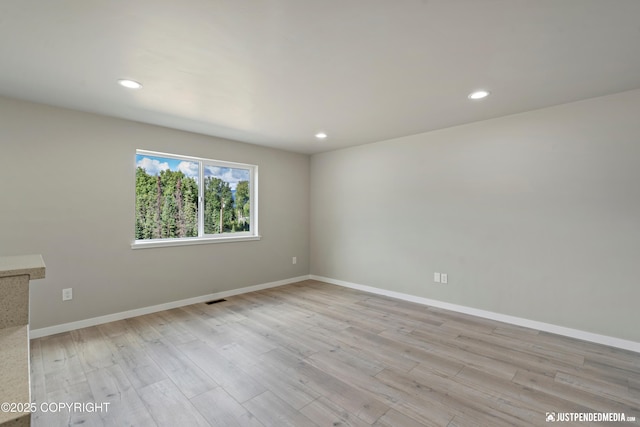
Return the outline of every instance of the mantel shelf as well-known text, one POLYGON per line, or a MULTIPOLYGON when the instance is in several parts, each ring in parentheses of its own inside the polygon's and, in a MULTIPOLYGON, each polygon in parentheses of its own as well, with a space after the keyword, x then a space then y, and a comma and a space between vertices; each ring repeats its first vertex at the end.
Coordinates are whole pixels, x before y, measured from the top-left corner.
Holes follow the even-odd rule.
POLYGON ((30 280, 41 279, 45 277, 45 265, 41 255, 23 255, 19 256, 10 256, 0 257, 0 278, 7 277, 25 275, 29 275, 30 280))

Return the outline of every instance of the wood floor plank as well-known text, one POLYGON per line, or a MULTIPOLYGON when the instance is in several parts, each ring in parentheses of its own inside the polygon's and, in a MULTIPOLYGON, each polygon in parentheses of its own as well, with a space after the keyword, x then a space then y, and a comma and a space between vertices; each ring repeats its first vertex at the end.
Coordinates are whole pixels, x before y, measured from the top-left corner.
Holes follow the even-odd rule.
POLYGON ((176 319, 176 323, 183 328, 188 330, 190 334, 198 339, 205 341, 214 341, 218 332, 213 324, 208 323, 209 317, 205 315, 198 310, 190 309, 190 306, 180 308, 174 310, 179 313, 173 313, 176 319))
POLYGON ((228 360, 233 362, 237 366, 242 369, 250 367, 256 364, 258 359, 257 359, 262 353, 254 351, 251 347, 246 345, 246 341, 244 339, 240 339, 228 344, 217 348, 220 354, 228 360))
POLYGON ((432 343, 433 347, 429 351, 443 357, 447 357, 467 365, 470 365, 478 369, 487 371, 497 376, 500 376, 506 379, 511 379, 517 371, 518 367, 504 361, 499 360, 493 357, 486 357, 479 349, 468 346, 463 348, 454 342, 455 338, 445 339, 432 332, 418 331, 414 331, 409 334, 417 338, 425 340, 432 343))
POLYGON ((344 408, 366 422, 373 423, 383 414, 389 409, 389 406, 371 394, 360 390, 340 379, 317 368, 309 363, 303 362, 298 364, 295 369, 296 373, 302 377, 307 385, 339 406, 344 408))
POLYGON ((533 358, 538 358, 546 363, 551 363, 558 367, 571 366, 580 366, 584 364, 585 359, 584 355, 575 353, 563 348, 550 348, 550 346, 543 346, 533 343, 523 343, 523 342, 498 336, 492 334, 476 333, 465 331, 460 334, 456 339, 456 341, 473 344, 496 348, 503 352, 513 353, 518 358, 522 358, 523 355, 528 356, 529 360, 533 358))
POLYGON ((191 398, 197 395, 204 393, 217 387, 216 382, 197 366, 187 357, 169 342, 163 339, 159 339, 148 343, 143 347, 147 353, 163 371, 174 383, 187 398, 191 398))
POLYGON ((245 334, 245 330, 240 326, 244 322, 223 323, 219 323, 214 319, 210 319, 204 322, 211 326, 212 326, 214 333, 207 336, 202 336, 199 338, 206 342, 214 348, 218 349, 224 346, 237 341, 245 334))
MULTIPOLYGON (((332 359, 344 365, 346 369, 348 369, 371 376, 375 375, 385 368, 384 364, 378 361, 363 357, 362 353, 355 352, 352 348, 344 345, 336 345, 336 347, 328 350, 332 359)), ((312 354, 309 358, 313 358, 322 354, 327 354, 327 351, 312 354)), ((309 334, 315 337, 324 336, 320 334, 311 334, 316 331, 308 330, 309 334)), ((329 330, 324 332, 328 334, 329 330)))
POLYGON ((424 427, 425 424, 413 419, 406 415, 394 409, 390 409, 389 411, 379 418, 373 426, 376 427, 395 427, 399 426, 406 427, 424 427))
POLYGON ((276 347, 282 347, 303 357, 305 357, 316 352, 316 348, 312 348, 304 343, 293 340, 283 335, 280 331, 272 329, 267 325, 254 321, 242 322, 241 326, 247 328, 251 331, 260 335, 270 343, 276 347))
POLYGON ((431 313, 434 313, 444 321, 443 323, 451 322, 451 326, 458 325, 459 330, 473 330, 486 332, 490 332, 503 323, 492 320, 458 312, 455 312, 442 308, 430 306, 426 309, 431 313))
POLYGON ((407 347, 384 337, 352 327, 350 327, 336 335, 338 339, 346 345, 352 348, 357 347, 360 353, 376 360, 379 360, 386 365, 391 365, 403 371, 408 371, 414 368, 420 362, 406 355, 403 351, 398 351, 398 347, 407 348, 407 347))
POLYGON ((206 343, 201 341, 195 341, 178 346, 177 348, 220 386, 240 403, 244 402, 266 391, 264 387, 230 361, 225 358, 213 348, 206 343))
MULTIPOLYGON (((276 343, 256 331, 251 330, 250 327, 245 327, 245 323, 239 323, 233 326, 236 331, 236 337, 233 343, 237 343, 242 345, 242 347, 253 354, 258 355, 268 352, 279 347, 276 343)), ((228 344, 216 347, 218 348, 222 348, 228 344)))
POLYGON ((460 335, 450 342, 451 345, 465 352, 465 354, 474 354, 479 356, 488 357, 496 362, 498 369, 505 365, 512 368, 510 374, 514 374, 513 369, 525 369, 545 375, 553 376, 558 369, 564 369, 573 366, 582 366, 583 362, 583 358, 579 356, 575 358, 575 362, 569 362, 552 356, 544 355, 513 346, 509 347, 504 343, 499 344, 490 342, 484 337, 480 338, 478 337, 470 338, 464 335, 460 335))
POLYGON ((306 329, 297 328, 295 329, 291 328, 280 331, 280 333, 284 338, 303 345, 310 350, 309 356, 321 351, 328 351, 336 349, 339 345, 320 339, 316 339, 310 335, 306 329))
POLYGON ((267 369, 262 365, 254 365, 243 370, 262 385, 267 390, 269 390, 282 399, 295 409, 298 410, 320 397, 321 395, 303 383, 288 375, 282 375, 279 370, 271 369, 267 369))
POLYGON ((149 318, 149 316, 145 315, 127 319, 125 321, 129 328, 134 331, 141 339, 147 342, 162 338, 162 335, 154 328, 153 323, 149 318))
POLYGON ((628 366, 634 369, 640 368, 640 361, 637 353, 631 351, 586 341, 575 338, 558 335, 543 331, 539 331, 535 339, 538 343, 548 346, 556 347, 557 346, 574 351, 579 354, 584 354, 585 358, 591 358, 606 362, 607 360, 611 361, 613 366, 628 366))
POLYGON ((570 385, 575 388, 579 389, 592 394, 597 394, 610 400, 628 406, 636 411, 640 411, 640 403, 630 395, 628 386, 623 386, 609 382, 570 374, 560 371, 555 375, 555 381, 570 385))
POLYGON ((107 342, 118 363, 127 375, 131 383, 136 389, 164 380, 168 377, 149 356, 142 346, 137 339, 133 338, 128 333, 119 335, 112 336, 107 342))
POLYGON ((203 417, 214 427, 263 427, 264 425, 251 413, 234 399, 221 387, 216 388, 191 399, 192 404, 196 407, 203 417))
POLYGON ((140 388, 137 391, 152 417, 159 426, 177 426, 210 427, 210 425, 192 404, 178 389, 169 379, 168 379, 140 388))
POLYGON ((586 375, 595 378, 600 378, 615 384, 630 386, 632 382, 640 382, 640 370, 636 371, 613 366, 606 365, 585 359, 585 363, 579 367, 570 367, 572 368, 570 372, 574 372, 580 375, 586 375))
POLYGON ((143 403, 124 372, 119 365, 110 365, 112 366, 92 370, 87 373, 87 380, 93 396, 97 402, 109 402, 108 410, 97 412, 105 426, 110 426, 114 427, 135 425, 145 427, 152 427, 157 425, 148 410, 143 403))
POLYGON ((319 304, 316 302, 306 300, 303 298, 298 298, 293 294, 286 294, 285 305, 287 310, 294 310, 304 315, 298 319, 299 322, 312 327, 321 327, 329 330, 338 331, 347 327, 348 325, 341 321, 333 318, 325 314, 322 310, 327 308, 326 304, 319 304))
POLYGON ((336 378, 340 379, 358 390, 387 405, 390 405, 398 400, 394 389, 376 379, 375 376, 378 372, 372 375, 354 368, 335 357, 332 352, 317 353, 306 359, 306 362, 320 370, 336 378))
POLYGON ((514 425, 531 425, 538 421, 542 411, 534 409, 518 400, 518 395, 509 393, 499 386, 504 381, 509 385, 512 383, 498 377, 492 377, 493 381, 482 382, 466 381, 457 376, 446 377, 419 366, 409 373, 415 382, 447 396, 443 402, 449 405, 449 396, 457 401, 466 402, 468 406, 476 411, 508 422, 514 425))
POLYGON ((270 391, 266 391, 244 403, 244 406, 261 421, 264 426, 269 427, 280 427, 284 426, 297 427, 315 427, 318 425, 301 413, 293 408, 284 401, 270 391))
POLYGON ((633 408, 608 399, 596 392, 595 394, 576 388, 571 385, 556 381, 552 378, 531 372, 523 371, 518 371, 516 375, 512 380, 516 383, 528 387, 559 398, 568 400, 593 411, 602 412, 625 412, 632 415, 638 413, 633 408))
POLYGON ((277 370, 283 375, 288 375, 301 384, 305 385, 317 393, 326 397, 330 400, 367 422, 373 422, 389 408, 379 399, 372 397, 373 393, 366 393, 346 383, 340 379, 313 366, 305 361, 297 355, 284 349, 276 349, 261 356, 262 366, 277 370))
POLYGON ((176 321, 174 321, 168 310, 147 315, 147 318, 151 326, 166 340, 174 344, 181 344, 195 340, 197 338, 192 335, 188 328, 186 328, 176 321))
POLYGON ((77 354, 77 350, 70 333, 62 333, 41 339, 40 344, 42 358, 44 377, 44 381, 47 394, 59 390, 63 389, 68 386, 86 381, 86 377, 79 358, 77 354))
POLYGON ((225 301, 218 303, 209 305, 207 304, 200 304, 201 309, 213 319, 216 323, 221 324, 240 322, 247 319, 246 315, 232 310, 229 307, 229 301, 225 301))
POLYGON ((449 346, 442 347, 432 343, 426 342, 409 334, 403 333, 396 331, 384 331, 378 335, 384 337, 410 347, 410 357, 420 364, 427 365, 433 370, 440 372, 446 375, 452 375, 460 371, 467 364, 462 361, 450 355, 456 350, 449 346))
POLYGON ((97 328, 102 332, 105 337, 110 338, 115 336, 124 334, 130 332, 125 319, 120 320, 97 325, 97 328))
POLYGON ((386 369, 376 376, 379 380, 399 391, 398 396, 402 397, 393 405, 393 408, 413 418, 429 425, 447 425, 457 413, 461 413, 469 418, 477 420, 480 425, 490 425, 503 427, 523 425, 523 423, 507 415, 494 411, 488 410, 478 403, 476 399, 466 402, 464 398, 458 395, 449 395, 453 388, 443 387, 432 387, 429 380, 416 380, 411 374, 386 369))
POLYGON ((342 426, 347 427, 366 427, 370 425, 354 415, 324 397, 320 397, 313 401, 300 410, 300 412, 319 426, 324 427, 342 426))
POLYGON ((76 346, 79 358, 85 372, 88 372, 92 370, 111 366, 115 363, 114 356, 98 327, 95 326, 76 330, 70 332, 72 338, 76 346))
POLYGON ((41 348, 42 340, 31 340, 30 345, 30 370, 31 392, 31 400, 38 405, 39 404, 45 401, 46 395, 46 391, 44 369, 42 357, 42 350, 41 348))
POLYGON ((466 367, 452 378, 452 381, 473 387, 480 390, 485 390, 486 393, 497 392, 503 393, 512 398, 516 397, 520 406, 529 408, 541 413, 550 412, 550 408, 554 411, 571 412, 580 412, 581 406, 577 404, 564 399, 522 386, 511 381, 496 377, 486 372, 470 367, 466 367))

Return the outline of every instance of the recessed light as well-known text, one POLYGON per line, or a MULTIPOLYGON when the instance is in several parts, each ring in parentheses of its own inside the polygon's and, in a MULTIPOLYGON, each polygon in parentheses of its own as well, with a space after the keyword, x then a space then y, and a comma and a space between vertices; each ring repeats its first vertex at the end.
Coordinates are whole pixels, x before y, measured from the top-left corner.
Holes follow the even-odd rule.
POLYGON ((481 99, 486 97, 490 94, 488 91, 484 90, 479 90, 473 92, 468 95, 468 99, 475 100, 481 99))
POLYGON ((131 80, 125 79, 121 79, 117 81, 120 85, 126 88, 133 89, 138 89, 142 87, 142 84, 138 82, 131 80))
POLYGON ((316 133, 315 136, 318 139, 324 139, 328 137, 328 135, 327 134, 323 132, 318 132, 320 133, 316 133))

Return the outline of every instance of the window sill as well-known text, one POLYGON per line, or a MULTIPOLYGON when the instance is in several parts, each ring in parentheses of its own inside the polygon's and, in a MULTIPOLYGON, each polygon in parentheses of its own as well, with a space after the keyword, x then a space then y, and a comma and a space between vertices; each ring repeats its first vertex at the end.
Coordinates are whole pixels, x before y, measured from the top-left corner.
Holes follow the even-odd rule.
POLYGON ((140 240, 134 241, 131 245, 131 249, 141 249, 176 246, 184 246, 221 243, 248 241, 253 241, 260 240, 262 236, 256 235, 247 235, 243 236, 231 236, 225 237, 197 238, 175 239, 140 240))

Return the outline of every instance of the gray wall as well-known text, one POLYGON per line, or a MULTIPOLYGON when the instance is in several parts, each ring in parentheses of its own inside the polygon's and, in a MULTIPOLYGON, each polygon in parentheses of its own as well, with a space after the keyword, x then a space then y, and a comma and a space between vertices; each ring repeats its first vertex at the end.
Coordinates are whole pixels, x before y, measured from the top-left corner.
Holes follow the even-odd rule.
POLYGON ((332 278, 640 342, 640 90, 614 95, 393 140, 311 156, 311 274, 332 278), (433 271, 449 273, 449 284, 433 284, 433 271))
POLYGON ((306 275, 309 271, 309 157, 261 147, 117 119, 8 99, 0 97, 0 255, 39 253, 43 255, 47 268, 46 279, 34 282, 31 287, 31 328, 40 328, 222 291, 306 275), (257 241, 137 250, 130 249, 134 228, 135 173, 135 152, 136 148, 254 164, 259 165, 259 214, 261 241, 257 241), (61 301, 61 288, 73 287, 74 300, 66 302, 61 301), (298 256, 297 266, 291 263, 291 256, 298 256))

